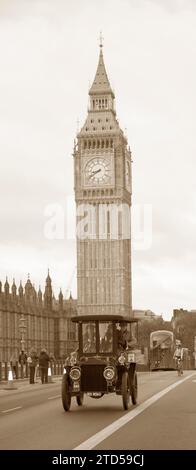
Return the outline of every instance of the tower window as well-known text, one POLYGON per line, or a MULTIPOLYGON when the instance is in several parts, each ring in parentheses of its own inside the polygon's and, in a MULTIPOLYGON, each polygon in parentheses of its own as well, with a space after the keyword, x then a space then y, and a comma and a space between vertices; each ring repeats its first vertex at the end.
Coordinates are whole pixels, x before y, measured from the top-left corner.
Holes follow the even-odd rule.
POLYGON ((102 140, 101 145, 102 148, 104 148, 104 140, 102 140))
POLYGON ((93 123, 93 119, 91 119, 91 123, 93 123))
POLYGON ((90 150, 91 146, 91 141, 88 141, 88 147, 90 150))
POLYGON ((93 148, 95 148, 95 141, 93 141, 93 148))
POLYGON ((96 127, 93 127, 94 132, 96 129, 96 127))
POLYGON ((105 103, 106 109, 108 107, 108 103, 107 99, 105 99, 105 103))
POLYGON ((112 128, 112 126, 110 126, 110 131, 112 128))
POLYGON ((109 146, 109 142, 110 141, 106 140, 106 148, 110 147, 109 146))
POLYGON ((88 142, 84 141, 84 149, 88 148, 87 147, 87 143, 88 142))
POLYGON ((106 118, 106 122, 108 122, 108 118, 106 118))
POLYGON ((110 142, 110 146, 112 149, 113 145, 113 139, 111 139, 110 142))
POLYGON ((93 100, 93 110, 95 107, 95 100, 93 100))
POLYGON ((86 127, 86 131, 88 131, 88 127, 86 127))
POLYGON ((106 127, 102 126, 102 130, 106 129, 104 128, 106 127))
POLYGON ((101 147, 100 146, 100 141, 98 139, 97 144, 97 148, 101 147))

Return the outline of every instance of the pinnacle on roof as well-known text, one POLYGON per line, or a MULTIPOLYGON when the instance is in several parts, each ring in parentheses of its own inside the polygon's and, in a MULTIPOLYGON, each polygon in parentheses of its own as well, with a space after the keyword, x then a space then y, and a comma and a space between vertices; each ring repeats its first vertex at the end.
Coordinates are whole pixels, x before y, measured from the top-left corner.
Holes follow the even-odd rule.
POLYGON ((46 285, 51 284, 51 280, 49 270, 48 268, 48 274, 46 280, 46 284, 48 284, 46 285))
POLYGON ((20 285, 18 291, 20 296, 23 296, 23 290, 22 281, 20 281, 20 285))
POLYGON ((102 47, 103 47, 101 42, 100 45, 100 50, 98 66, 94 80, 89 92, 89 95, 98 94, 111 94, 114 98, 114 94, 111 87, 106 71, 103 56, 102 47))
POLYGON ((59 300, 62 299, 63 299, 63 295, 61 287, 60 289, 59 296, 59 300))
POLYGON ((12 291, 12 292, 15 296, 16 292, 16 287, 15 280, 13 277, 12 291))
POLYGON ((5 294, 8 294, 9 292, 9 285, 7 275, 6 277, 6 281, 4 285, 4 290, 5 294))
POLYGON ((30 279, 30 275, 28 272, 28 278, 25 285, 25 291, 28 291, 26 290, 30 291, 32 288, 33 287, 30 279))

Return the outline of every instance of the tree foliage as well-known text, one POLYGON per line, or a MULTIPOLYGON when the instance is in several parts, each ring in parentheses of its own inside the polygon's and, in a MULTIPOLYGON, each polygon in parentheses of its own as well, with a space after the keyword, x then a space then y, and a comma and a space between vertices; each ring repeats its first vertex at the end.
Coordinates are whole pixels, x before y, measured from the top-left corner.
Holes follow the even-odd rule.
POLYGON ((194 350, 194 337, 196 337, 196 313, 189 312, 185 312, 180 314, 177 318, 175 318, 174 326, 174 330, 176 338, 180 339, 182 343, 182 346, 188 348, 192 353, 194 350))

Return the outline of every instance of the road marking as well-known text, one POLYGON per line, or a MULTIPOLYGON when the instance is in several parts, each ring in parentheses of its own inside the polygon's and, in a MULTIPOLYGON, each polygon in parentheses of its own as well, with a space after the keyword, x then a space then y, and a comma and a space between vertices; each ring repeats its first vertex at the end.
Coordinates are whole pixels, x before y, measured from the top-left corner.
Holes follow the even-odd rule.
POLYGON ((48 400, 57 399, 55 398, 59 398, 62 396, 60 395, 55 395, 57 396, 48 397, 48 400))
POLYGON ((2 413, 6 413, 17 410, 22 408, 22 406, 20 406, 6 410, 1 411, 2 413))
POLYGON ((188 376, 180 380, 169 386, 165 389, 159 392, 144 402, 136 408, 112 423, 82 443, 72 450, 90 450, 97 446, 101 442, 107 438, 123 426, 132 420, 146 409, 157 401, 166 394, 196 374, 196 371, 188 376))

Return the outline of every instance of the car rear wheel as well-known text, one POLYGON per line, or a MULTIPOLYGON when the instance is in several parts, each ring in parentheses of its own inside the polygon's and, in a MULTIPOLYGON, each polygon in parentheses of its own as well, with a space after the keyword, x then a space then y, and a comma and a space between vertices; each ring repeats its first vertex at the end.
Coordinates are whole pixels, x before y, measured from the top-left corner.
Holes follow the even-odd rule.
POLYGON ((129 407, 130 403, 130 385, 129 376, 127 371, 125 371, 122 376, 122 384, 121 388, 122 394, 123 406, 126 411, 129 407))
POLYGON ((137 393, 138 389, 137 384, 137 375, 135 371, 134 374, 131 380, 131 397, 133 405, 136 405, 137 403, 137 393))
POLYGON ((68 378, 64 373, 62 381, 62 401, 63 407, 65 411, 69 411, 71 404, 71 394, 69 390, 69 385, 68 378))
POLYGON ((78 406, 82 406, 83 405, 84 395, 85 394, 81 393, 80 394, 76 396, 76 401, 78 405, 78 406))

